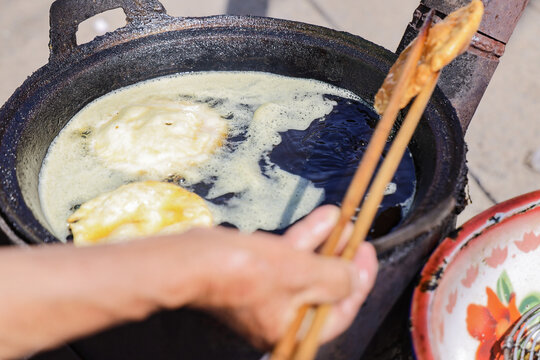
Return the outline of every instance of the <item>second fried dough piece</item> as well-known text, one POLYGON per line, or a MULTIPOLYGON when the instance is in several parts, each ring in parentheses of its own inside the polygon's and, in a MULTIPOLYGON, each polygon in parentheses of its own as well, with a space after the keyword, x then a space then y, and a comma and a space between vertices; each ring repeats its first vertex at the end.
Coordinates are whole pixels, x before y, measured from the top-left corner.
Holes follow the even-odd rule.
POLYGON ((82 246, 117 242, 136 237, 160 234, 181 233, 193 227, 209 227, 213 224, 212 216, 204 200, 197 195, 173 184, 154 181, 146 181, 124 185, 113 191, 101 195, 81 205, 79 209, 72 215, 68 219, 69 226, 73 234, 75 246, 82 246))
MULTIPOLYGON (((432 74, 440 70, 468 48, 470 41, 480 25, 484 9, 482 1, 478 0, 473 0, 470 4, 451 13, 443 20, 430 28, 423 54, 420 60, 415 73, 410 80, 405 93, 400 102, 400 108, 405 107, 420 91, 432 74)), ((380 114, 384 113, 395 86, 403 70, 403 66, 414 43, 416 38, 400 55, 392 67, 375 97, 375 110, 380 114)))

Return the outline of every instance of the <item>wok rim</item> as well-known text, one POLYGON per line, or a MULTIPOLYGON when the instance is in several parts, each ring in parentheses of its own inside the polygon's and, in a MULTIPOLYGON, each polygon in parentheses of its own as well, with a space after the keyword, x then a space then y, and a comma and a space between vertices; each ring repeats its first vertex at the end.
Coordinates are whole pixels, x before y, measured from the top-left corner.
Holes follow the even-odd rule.
MULTIPOLYGON (((378 68, 383 67, 389 68, 396 55, 380 46, 355 35, 305 23, 264 17, 222 15, 198 18, 173 18, 166 15, 154 24, 130 24, 112 33, 106 34, 78 47, 72 52, 64 56, 51 55, 49 62, 38 70, 19 87, 0 110, 0 150, 4 138, 9 135, 10 125, 20 113, 21 109, 40 88, 61 77, 70 68, 65 65, 76 67, 86 60, 90 60, 133 41, 146 41, 155 36, 179 32, 206 31, 234 31, 238 34, 273 32, 277 34, 291 34, 297 37, 311 37, 317 40, 324 40, 332 46, 348 49, 353 56, 364 53, 360 60, 378 68), (369 48, 369 56, 365 55, 369 48)), ((455 111, 441 91, 437 89, 427 111, 433 113, 444 111, 443 118, 454 123, 447 126, 454 134, 454 139, 458 144, 450 161, 458 164, 459 172, 450 183, 453 191, 441 201, 445 206, 438 204, 419 204, 420 208, 412 210, 403 223, 389 234, 371 241, 380 252, 387 251, 432 230, 437 224, 428 229, 424 226, 415 232, 411 230, 420 219, 429 220, 445 219, 454 216, 461 204, 460 195, 466 171, 465 162, 465 148, 462 131, 455 111), (403 234, 407 234, 407 238, 402 240, 403 234)), ((5 177, 7 171, 0 171, 0 228, 15 244, 38 244, 52 242, 61 242, 40 223, 23 199, 21 203, 23 212, 13 207, 9 200, 9 195, 5 185, 11 181, 5 177), (41 241, 27 231, 28 217, 46 237, 41 241)), ((15 167, 7 170, 17 181, 13 184, 22 198, 22 190, 19 186, 15 167)), ((2 163, 5 157, 2 150, 2 163)))

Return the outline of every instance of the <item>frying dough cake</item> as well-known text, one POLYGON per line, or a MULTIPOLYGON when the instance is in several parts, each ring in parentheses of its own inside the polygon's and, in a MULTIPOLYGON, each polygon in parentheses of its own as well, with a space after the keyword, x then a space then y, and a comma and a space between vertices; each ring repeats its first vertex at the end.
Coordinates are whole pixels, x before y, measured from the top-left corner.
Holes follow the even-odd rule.
MULTIPOLYGON (((430 28, 423 52, 415 73, 410 80, 403 98, 400 103, 400 108, 405 107, 420 91, 433 74, 440 70, 468 48, 472 38, 478 29, 481 21, 484 9, 482 1, 478 0, 473 0, 470 4, 451 13, 443 20, 430 28)), ((416 41, 415 38, 400 55, 392 67, 375 97, 374 109, 380 114, 384 113, 393 91, 402 72, 410 50, 416 41)))
POLYGON ((431 71, 435 72, 440 70, 451 62, 457 56, 466 51, 470 43, 472 38, 480 26, 484 9, 482 1, 478 0, 473 0, 470 4, 455 11, 450 14, 442 21, 431 27, 426 42, 424 54, 425 58, 423 62, 430 67, 431 71))
POLYGON ((105 193, 81 205, 79 209, 67 219, 73 236, 75 246, 83 246, 124 241, 130 238, 156 234, 181 233, 193 227, 211 227, 213 222, 212 216, 203 199, 197 195, 173 184, 155 181, 147 181, 126 184, 111 192, 105 193))
MULTIPOLYGON (((410 51, 416 42, 416 38, 405 48, 391 68, 381 87, 376 94, 375 99, 374 107, 378 114, 382 114, 386 109, 398 80, 403 72, 405 63, 409 55, 410 51)), ((411 78, 399 105, 400 108, 405 107, 413 97, 417 95, 432 73, 432 71, 423 63, 421 59, 415 73, 411 78)))
POLYGON ((215 150, 222 144, 227 132, 227 124, 223 118, 206 104, 162 99, 157 99, 150 101, 132 104, 123 108, 109 120, 99 125, 95 130, 95 134, 92 138, 91 146, 96 155, 103 160, 108 167, 130 174, 139 175, 149 175, 160 178, 164 178, 170 175, 181 175, 185 169, 204 163, 215 150))

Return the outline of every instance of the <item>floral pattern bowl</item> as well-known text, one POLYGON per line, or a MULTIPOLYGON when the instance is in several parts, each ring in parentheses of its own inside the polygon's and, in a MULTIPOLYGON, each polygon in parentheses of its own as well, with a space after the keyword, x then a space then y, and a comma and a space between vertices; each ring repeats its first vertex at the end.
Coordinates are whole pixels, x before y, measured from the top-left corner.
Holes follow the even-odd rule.
POLYGON ((503 359, 501 344, 513 325, 524 312, 540 302, 540 190, 507 201, 489 209, 470 220, 441 243, 422 270, 420 281, 414 293, 411 311, 411 331, 416 358, 420 360, 453 359, 466 360, 503 359))

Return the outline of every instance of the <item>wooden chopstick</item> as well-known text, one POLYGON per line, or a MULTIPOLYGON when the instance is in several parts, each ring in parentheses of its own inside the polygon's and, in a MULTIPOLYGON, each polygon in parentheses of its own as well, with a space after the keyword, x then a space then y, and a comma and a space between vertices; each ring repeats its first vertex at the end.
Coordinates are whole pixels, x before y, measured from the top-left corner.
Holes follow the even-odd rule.
POLYGON ((439 72, 433 74, 414 101, 403 123, 391 145, 390 149, 386 155, 380 169, 377 173, 369 192, 356 220, 353 233, 341 257, 347 260, 352 260, 361 242, 365 240, 371 227, 379 206, 382 201, 387 184, 390 183, 399 165, 407 147, 410 142, 425 109, 434 90, 439 78, 439 72))
POLYGON ((355 213, 363 198, 384 149, 385 144, 392 129, 400 108, 401 99, 406 91, 410 81, 415 72, 423 51, 429 28, 431 24, 432 15, 428 15, 414 45, 411 49, 408 57, 404 65, 402 74, 395 87, 387 107, 377 125, 366 150, 343 199, 339 219, 328 239, 323 246, 320 253, 323 255, 333 256, 345 227, 355 213))
POLYGON ((271 355, 270 360, 290 360, 295 348, 297 341, 297 335, 311 306, 307 304, 300 306, 295 318, 280 341, 276 345, 271 355))
MULTIPOLYGON (((435 73, 419 94, 414 101, 409 112, 392 144, 390 149, 374 180, 369 192, 356 221, 353 233, 341 257, 348 260, 353 260, 359 245, 365 240, 383 197, 386 186, 391 180, 412 137, 414 132, 435 87, 439 77, 439 73, 435 73)), ((318 306, 311 326, 303 340, 299 345, 293 360, 310 360, 315 357, 319 344, 319 336, 332 306, 325 304, 318 306)))
MULTIPOLYGON (((337 223, 321 250, 321 254, 327 256, 333 256, 346 225, 351 219, 364 196, 380 158, 390 132, 400 109, 400 102, 415 71, 423 51, 432 17, 430 12, 404 65, 403 71, 395 87, 386 109, 382 117, 379 121, 359 166, 349 186, 343 201, 339 218, 337 223)), ((299 310, 296 317, 288 329, 285 335, 276 346, 269 360, 290 360, 297 342, 297 334, 310 307, 309 305, 304 305, 299 310)))

